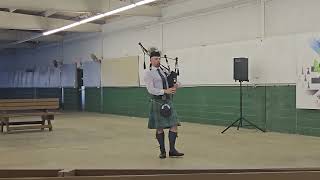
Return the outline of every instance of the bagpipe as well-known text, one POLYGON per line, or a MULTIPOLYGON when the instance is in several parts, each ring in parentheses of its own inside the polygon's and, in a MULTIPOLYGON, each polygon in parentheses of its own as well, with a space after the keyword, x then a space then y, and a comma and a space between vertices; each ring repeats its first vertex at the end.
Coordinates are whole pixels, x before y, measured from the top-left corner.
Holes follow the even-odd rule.
MULTIPOLYGON (((164 57, 160 57, 161 59, 165 59, 167 66, 165 66, 160 63, 160 67, 166 75, 168 83, 169 88, 174 87, 174 86, 177 82, 177 79, 180 74, 179 70, 178 57, 174 58, 170 58, 166 55, 162 56, 164 57), (173 72, 170 67, 169 60, 175 61, 175 66, 173 72), (166 71, 163 70, 165 69, 166 71)), ((144 54, 144 69, 146 69, 146 55, 150 56, 152 50, 148 51, 140 42, 139 45, 141 48, 144 54)), ((151 68, 151 63, 150 65, 150 70, 151 68)))

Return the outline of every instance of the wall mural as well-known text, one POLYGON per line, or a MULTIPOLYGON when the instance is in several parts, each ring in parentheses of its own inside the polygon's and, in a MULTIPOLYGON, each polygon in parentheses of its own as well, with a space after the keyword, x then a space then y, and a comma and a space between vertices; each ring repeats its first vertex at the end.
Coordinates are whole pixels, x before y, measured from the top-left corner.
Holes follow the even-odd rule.
POLYGON ((320 38, 314 38, 308 41, 308 51, 306 55, 301 58, 298 64, 298 68, 297 73, 298 73, 297 88, 297 108, 306 109, 320 109, 320 38))

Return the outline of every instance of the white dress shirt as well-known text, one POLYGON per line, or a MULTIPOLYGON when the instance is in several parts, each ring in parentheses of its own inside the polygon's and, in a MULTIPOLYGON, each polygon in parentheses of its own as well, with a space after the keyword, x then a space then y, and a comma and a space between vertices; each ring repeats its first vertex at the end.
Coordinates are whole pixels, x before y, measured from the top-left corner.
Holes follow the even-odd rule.
MULTIPOLYGON (((163 84, 161 77, 159 74, 157 69, 160 69, 160 73, 165 77, 167 86, 168 88, 168 83, 166 77, 167 77, 164 72, 161 68, 157 68, 153 66, 152 65, 151 70, 150 70, 145 73, 144 79, 146 86, 147 89, 150 94, 159 96, 160 95, 164 95, 164 91, 163 84)), ((168 73, 167 71, 166 73, 168 73)))

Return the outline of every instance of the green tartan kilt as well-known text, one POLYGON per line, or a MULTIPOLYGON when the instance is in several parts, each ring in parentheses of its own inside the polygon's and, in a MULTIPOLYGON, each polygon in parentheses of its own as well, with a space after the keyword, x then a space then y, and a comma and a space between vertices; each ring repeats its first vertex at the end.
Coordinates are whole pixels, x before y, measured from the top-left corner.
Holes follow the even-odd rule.
POLYGON ((172 127, 173 126, 180 126, 180 123, 177 117, 177 113, 176 113, 175 109, 171 100, 167 100, 167 101, 160 99, 155 99, 151 98, 150 109, 149 119, 148 126, 149 129, 168 129, 172 127), (166 103, 170 105, 172 113, 170 117, 166 118, 160 115, 160 109, 162 105, 162 104, 166 103))

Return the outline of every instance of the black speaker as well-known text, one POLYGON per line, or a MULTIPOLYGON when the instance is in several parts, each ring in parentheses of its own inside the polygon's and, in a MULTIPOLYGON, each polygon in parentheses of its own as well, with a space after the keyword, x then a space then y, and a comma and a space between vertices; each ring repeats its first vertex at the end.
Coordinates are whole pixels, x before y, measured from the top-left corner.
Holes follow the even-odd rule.
POLYGON ((234 58, 234 80, 237 81, 249 81, 248 76, 248 58, 234 58))

